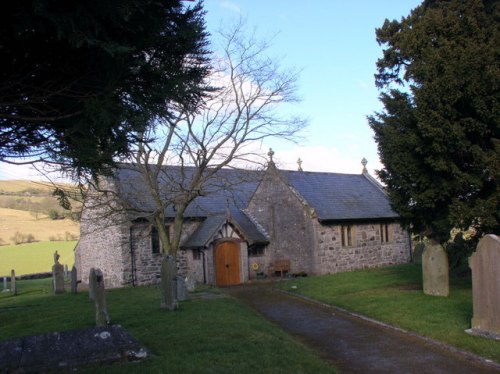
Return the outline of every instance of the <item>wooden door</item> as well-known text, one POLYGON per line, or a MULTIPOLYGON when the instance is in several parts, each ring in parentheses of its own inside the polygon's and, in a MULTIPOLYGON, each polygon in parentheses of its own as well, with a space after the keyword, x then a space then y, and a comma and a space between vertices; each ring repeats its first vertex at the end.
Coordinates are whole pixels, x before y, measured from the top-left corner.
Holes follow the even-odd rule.
POLYGON ((240 260, 239 245, 234 242, 224 242, 217 245, 215 253, 216 259, 216 282, 217 286, 226 286, 239 284, 241 283, 240 276, 240 260))

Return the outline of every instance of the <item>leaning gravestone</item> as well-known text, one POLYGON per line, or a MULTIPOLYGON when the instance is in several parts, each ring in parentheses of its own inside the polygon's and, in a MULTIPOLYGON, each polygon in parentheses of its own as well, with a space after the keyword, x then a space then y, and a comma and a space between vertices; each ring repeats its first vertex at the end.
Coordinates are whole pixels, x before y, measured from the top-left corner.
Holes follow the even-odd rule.
POLYGON ((108 326, 110 323, 107 307, 105 290, 104 279, 103 274, 100 269, 96 269, 95 272, 96 283, 95 294, 96 318, 96 326, 108 326))
POLYGON ((438 244, 427 244, 422 256, 423 290, 425 294, 435 296, 449 296, 449 268, 447 255, 443 247, 438 244))
POLYGON ((89 300, 93 301, 95 300, 96 282, 96 276, 95 269, 93 268, 91 268, 89 274, 89 300))
POLYGON ((476 251, 469 259, 469 263, 472 273, 473 303, 472 333, 500 339, 500 238, 495 235, 486 235, 479 243, 476 251))
POLYGON ((178 309, 177 294, 177 280, 176 261, 174 257, 169 255, 164 257, 162 261, 161 268, 161 281, 160 285, 161 299, 161 308, 170 310, 174 310, 178 309))
POLYGON ((15 270, 12 269, 11 272, 11 292, 14 294, 12 295, 17 295, 17 288, 16 281, 15 270))
POLYGON ((54 293, 57 294, 63 293, 65 292, 64 283, 64 267, 59 262, 59 257, 60 257, 57 251, 54 254, 54 264, 52 268, 53 286, 54 293))
POLYGON ((78 283, 77 276, 77 270, 75 266, 73 266, 71 272, 71 293, 73 294, 77 294, 77 287, 78 283))

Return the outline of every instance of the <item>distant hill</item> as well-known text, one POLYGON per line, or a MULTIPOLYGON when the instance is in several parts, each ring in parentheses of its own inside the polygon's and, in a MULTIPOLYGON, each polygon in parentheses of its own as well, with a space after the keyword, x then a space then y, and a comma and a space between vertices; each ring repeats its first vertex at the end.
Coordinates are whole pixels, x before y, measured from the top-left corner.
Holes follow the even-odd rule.
POLYGON ((0 184, 0 245, 17 244, 24 242, 56 240, 74 240, 78 238, 79 232, 79 225, 78 221, 81 204, 75 200, 71 201, 71 210, 67 210, 61 207, 57 197, 53 196, 53 191, 58 187, 71 195, 78 196, 75 186, 61 184, 57 185, 23 180, 2 180, 0 184))

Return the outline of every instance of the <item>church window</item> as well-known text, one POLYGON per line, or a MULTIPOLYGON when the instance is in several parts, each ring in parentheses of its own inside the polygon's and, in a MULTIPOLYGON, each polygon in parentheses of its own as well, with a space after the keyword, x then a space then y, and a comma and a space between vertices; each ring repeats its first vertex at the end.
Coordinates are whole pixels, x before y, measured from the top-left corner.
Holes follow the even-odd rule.
POLYGON ((151 246, 152 252, 153 254, 157 254, 161 253, 161 244, 160 240, 159 233, 156 227, 152 226, 151 229, 151 246))
POLYGON ((387 243, 392 242, 393 238, 392 237, 392 228, 390 224, 380 224, 380 231, 381 243, 387 243))
POLYGON ((342 225, 341 228, 341 239, 342 247, 350 247, 355 245, 355 232, 354 225, 342 225))
POLYGON ((199 249, 193 249, 193 260, 200 260, 201 258, 201 250, 199 249))

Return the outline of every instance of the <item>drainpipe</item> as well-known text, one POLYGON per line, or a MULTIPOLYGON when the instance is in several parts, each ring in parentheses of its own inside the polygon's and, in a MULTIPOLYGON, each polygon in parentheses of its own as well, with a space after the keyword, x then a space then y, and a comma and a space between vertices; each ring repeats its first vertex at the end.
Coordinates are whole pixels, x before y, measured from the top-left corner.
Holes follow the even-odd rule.
POLYGON ((131 264, 131 270, 132 282, 132 286, 135 287, 135 278, 136 274, 135 261, 135 253, 133 248, 132 237, 132 227, 129 227, 129 244, 130 248, 131 264))
POLYGON ((207 282, 206 272, 205 255, 205 251, 200 249, 200 251, 202 255, 203 272, 203 283, 206 284, 207 282))

